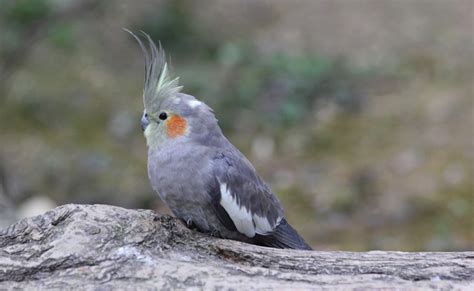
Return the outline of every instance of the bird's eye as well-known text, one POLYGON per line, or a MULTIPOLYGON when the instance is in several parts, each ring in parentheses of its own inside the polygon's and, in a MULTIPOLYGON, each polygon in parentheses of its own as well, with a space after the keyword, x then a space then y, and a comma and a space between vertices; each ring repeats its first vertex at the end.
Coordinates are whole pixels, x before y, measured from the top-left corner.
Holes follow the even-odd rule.
POLYGON ((148 114, 146 112, 144 115, 145 118, 148 118, 148 114))
POLYGON ((161 112, 163 113, 160 113, 159 118, 160 120, 164 120, 167 119, 167 114, 165 112, 161 112))

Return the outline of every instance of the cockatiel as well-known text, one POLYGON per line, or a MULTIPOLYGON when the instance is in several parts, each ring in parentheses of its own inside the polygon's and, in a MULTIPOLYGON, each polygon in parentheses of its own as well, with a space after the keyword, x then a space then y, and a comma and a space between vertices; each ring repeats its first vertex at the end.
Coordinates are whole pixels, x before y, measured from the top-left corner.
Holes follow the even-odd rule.
POLYGON ((253 166, 239 150, 223 135, 211 108, 191 95, 184 94, 177 78, 171 79, 162 47, 158 49, 150 37, 143 33, 148 42, 148 50, 137 35, 129 31, 138 42, 145 55, 145 78, 143 96, 145 110, 140 122, 148 148, 148 175, 152 187, 177 217, 190 227, 194 227, 202 232, 223 238, 227 238, 270 247, 311 250, 311 248, 285 220, 282 205, 274 194, 259 176, 253 166))

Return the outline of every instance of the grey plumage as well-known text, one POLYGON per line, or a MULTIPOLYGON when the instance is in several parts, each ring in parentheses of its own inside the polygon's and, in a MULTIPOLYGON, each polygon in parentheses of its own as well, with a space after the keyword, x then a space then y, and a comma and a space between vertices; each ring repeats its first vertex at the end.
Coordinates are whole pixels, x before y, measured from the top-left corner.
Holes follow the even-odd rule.
POLYGON ((196 227, 201 231, 225 238, 234 239, 256 244, 279 248, 311 249, 284 218, 284 212, 280 202, 270 189, 258 175, 249 161, 224 136, 211 109, 193 96, 181 93, 177 78, 170 78, 163 50, 155 45, 149 36, 143 33, 149 42, 150 50, 146 49, 140 39, 132 33, 139 43, 145 54, 145 77, 144 100, 145 111, 141 122, 148 145, 148 173, 151 185, 173 212, 178 217, 188 224, 196 227))
POLYGON ((247 208, 252 214, 267 218, 272 228, 278 224, 283 215, 283 209, 276 197, 258 175, 248 160, 234 147, 229 142, 229 145, 218 151, 211 161, 215 178, 214 182, 218 184, 224 183, 232 190, 230 194, 235 199, 238 206, 247 208))

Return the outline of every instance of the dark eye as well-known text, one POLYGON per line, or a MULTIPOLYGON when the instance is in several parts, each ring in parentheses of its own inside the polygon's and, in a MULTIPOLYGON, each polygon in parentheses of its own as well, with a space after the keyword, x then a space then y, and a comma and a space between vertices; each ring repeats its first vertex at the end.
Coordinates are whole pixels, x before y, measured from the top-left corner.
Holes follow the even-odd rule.
POLYGON ((165 112, 161 112, 163 113, 160 113, 159 118, 160 120, 164 120, 167 119, 167 114, 165 112))

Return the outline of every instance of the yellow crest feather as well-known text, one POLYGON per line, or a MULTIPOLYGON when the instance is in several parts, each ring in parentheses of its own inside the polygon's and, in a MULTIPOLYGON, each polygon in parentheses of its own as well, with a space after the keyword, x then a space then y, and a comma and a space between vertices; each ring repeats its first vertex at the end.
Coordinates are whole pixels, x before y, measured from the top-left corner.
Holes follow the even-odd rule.
POLYGON ((165 53, 160 43, 158 49, 156 45, 148 34, 141 32, 148 41, 148 50, 138 36, 126 29, 123 29, 132 35, 138 42, 144 54, 145 70, 145 76, 143 96, 143 100, 145 109, 148 114, 156 118, 159 113, 162 102, 167 99, 175 98, 182 88, 179 84, 179 77, 173 79, 170 76, 167 61, 166 63, 165 53))

